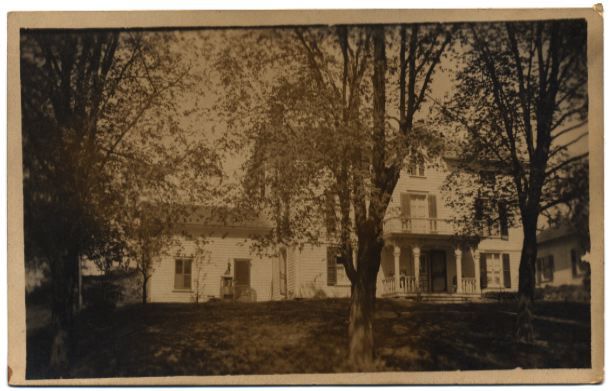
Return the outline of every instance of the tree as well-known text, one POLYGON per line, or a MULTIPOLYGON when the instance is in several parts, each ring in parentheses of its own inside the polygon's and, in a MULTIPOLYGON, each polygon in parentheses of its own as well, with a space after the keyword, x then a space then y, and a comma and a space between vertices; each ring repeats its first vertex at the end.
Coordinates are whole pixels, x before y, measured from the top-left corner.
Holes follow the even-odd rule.
POLYGON ((246 166, 249 173, 244 183, 250 203, 261 212, 270 212, 276 229, 264 240, 265 244, 300 245, 307 243, 335 242, 340 250, 340 256, 351 285, 351 301, 349 325, 349 361, 356 370, 372 369, 374 360, 373 322, 377 278, 383 245, 383 220, 401 171, 409 161, 421 161, 440 147, 434 134, 416 123, 435 71, 452 38, 452 25, 415 25, 397 26, 337 26, 325 28, 301 28, 267 31, 248 42, 256 48, 240 47, 239 55, 223 54, 220 71, 231 72, 238 82, 225 85, 224 107, 232 109, 234 116, 241 119, 239 123, 229 122, 229 129, 245 133, 241 147, 251 146, 253 152, 246 166), (266 42, 266 50, 275 58, 268 61, 268 56, 251 56, 250 51, 261 49, 258 42, 266 42), (247 67, 244 57, 261 59, 265 64, 247 67), (388 114, 397 109, 397 117, 388 114))
POLYGON ((126 161, 136 158, 141 140, 158 141, 145 135, 164 126, 165 115, 173 108, 175 93, 184 87, 186 68, 178 65, 179 57, 169 49, 170 35, 161 33, 134 33, 114 30, 78 32, 42 30, 31 30, 21 33, 21 78, 24 191, 25 259, 44 258, 50 267, 53 290, 52 307, 54 333, 50 361, 51 376, 59 376, 66 370, 76 341, 72 337, 75 324, 73 310, 80 257, 95 259, 116 259, 122 239, 121 219, 124 202, 121 184, 122 173, 131 170, 126 161))
POLYGON ((521 220, 524 234, 519 275, 519 309, 517 323, 517 336, 519 340, 531 341, 533 337, 532 322, 532 308, 535 284, 535 265, 537 250, 536 235, 539 216, 573 197, 573 194, 562 192, 559 183, 564 169, 584 158, 586 154, 570 155, 567 150, 586 135, 587 113, 587 88, 586 23, 581 20, 554 20, 548 21, 467 24, 462 29, 465 47, 458 60, 461 64, 456 76, 457 88, 452 98, 438 108, 464 138, 459 148, 459 162, 462 170, 476 175, 477 188, 491 187, 497 198, 505 201, 511 212, 516 211, 521 220), (487 171, 498 175, 483 175, 487 171))

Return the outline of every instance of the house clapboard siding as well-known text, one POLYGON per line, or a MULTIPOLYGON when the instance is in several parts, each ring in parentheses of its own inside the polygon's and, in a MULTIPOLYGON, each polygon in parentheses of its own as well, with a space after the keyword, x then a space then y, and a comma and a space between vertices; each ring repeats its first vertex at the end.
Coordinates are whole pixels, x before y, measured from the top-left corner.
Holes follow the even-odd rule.
MULTIPOLYGON (((402 173, 388 207, 384 229, 385 246, 382 252, 380 269, 377 281, 377 296, 411 295, 420 292, 427 293, 477 295, 492 291, 516 291, 518 286, 518 272, 523 238, 521 227, 509 227, 508 235, 482 238, 477 247, 459 247, 452 239, 454 233, 450 222, 455 212, 447 206, 441 189, 448 172, 444 164, 415 171, 422 176, 402 173)), ((286 262, 281 261, 282 249, 268 251, 273 255, 256 255, 251 248, 250 231, 239 226, 195 228, 194 234, 206 237, 205 253, 209 255, 203 266, 198 299, 203 300, 220 297, 222 276, 234 278, 236 260, 250 260, 249 300, 260 301, 320 297, 348 297, 352 291, 342 265, 335 263, 334 252, 327 248, 335 245, 306 245, 301 248, 286 248, 286 262)), ((196 295, 196 249, 193 241, 183 239, 182 245, 159 257, 150 284, 150 302, 194 302, 196 295), (179 290, 174 288, 175 274, 175 262, 178 257, 192 260, 192 290, 179 290)))
MULTIPOLYGON (((278 257, 258 257, 250 251, 250 241, 240 237, 208 238, 206 250, 210 255, 210 259, 203 259, 204 269, 201 284, 202 288, 200 293, 202 300, 220 297, 221 279, 230 264, 233 272, 235 259, 250 259, 250 285, 254 292, 256 301, 265 301, 280 297, 278 295, 273 297, 271 290, 273 271, 272 273, 273 263, 278 261, 278 257)), ((192 264, 192 289, 188 291, 176 290, 174 286, 175 260, 179 258, 191 259, 195 262, 194 254, 195 248, 193 241, 183 239, 178 256, 164 255, 156 262, 156 266, 151 278, 150 291, 150 302, 194 302, 196 293, 195 288, 197 283, 194 264, 192 264)), ((178 253, 171 250, 170 254, 178 253)))

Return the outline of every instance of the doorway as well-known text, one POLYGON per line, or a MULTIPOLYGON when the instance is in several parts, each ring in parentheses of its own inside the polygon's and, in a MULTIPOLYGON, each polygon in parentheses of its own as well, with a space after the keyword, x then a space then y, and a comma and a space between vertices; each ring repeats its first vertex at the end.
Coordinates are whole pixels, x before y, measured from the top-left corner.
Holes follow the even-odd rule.
POLYGON ((235 300, 244 301, 252 301, 252 294, 250 284, 251 261, 248 259, 234 259, 234 296, 235 300))
POLYGON ((447 285, 446 254, 444 251, 434 250, 430 254, 430 274, 431 288, 432 292, 443 292, 447 291, 447 285))

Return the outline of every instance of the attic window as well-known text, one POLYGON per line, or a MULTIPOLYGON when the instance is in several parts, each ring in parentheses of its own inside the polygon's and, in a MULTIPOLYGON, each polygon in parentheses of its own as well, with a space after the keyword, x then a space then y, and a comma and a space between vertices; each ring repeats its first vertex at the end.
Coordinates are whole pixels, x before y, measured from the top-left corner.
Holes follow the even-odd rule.
POLYGON ((425 168, 424 163, 411 163, 408 169, 408 174, 411 176, 421 177, 425 177, 425 168))

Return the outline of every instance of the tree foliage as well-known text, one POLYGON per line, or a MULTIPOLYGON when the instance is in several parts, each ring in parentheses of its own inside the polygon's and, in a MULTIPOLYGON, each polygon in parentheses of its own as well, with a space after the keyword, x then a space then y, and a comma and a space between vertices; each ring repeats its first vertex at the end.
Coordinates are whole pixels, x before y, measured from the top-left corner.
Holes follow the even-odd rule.
POLYGON ((352 313, 350 322, 351 360, 357 368, 364 369, 372 364, 372 316, 375 284, 383 241, 383 220, 401 171, 408 164, 422 161, 441 150, 440 135, 426 125, 425 117, 418 127, 418 117, 430 88, 433 75, 451 41, 453 25, 435 25, 299 27, 246 33, 235 52, 224 50, 218 69, 227 92, 220 106, 234 118, 226 123, 238 147, 252 152, 245 164, 246 205, 260 213, 268 213, 275 224, 275 231, 259 241, 267 246, 280 244, 298 247, 307 243, 325 243, 337 245, 347 274, 352 284, 352 313))
POLYGON ((50 266, 53 289, 53 315, 56 332, 50 365, 57 376, 67 364, 70 338, 73 321, 73 308, 79 259, 85 257, 105 266, 124 260, 134 215, 125 212, 134 206, 135 195, 153 201, 176 195, 177 185, 183 180, 180 168, 190 163, 201 170, 194 176, 201 177, 209 175, 212 152, 186 138, 182 130, 181 118, 188 114, 189 107, 180 106, 182 92, 197 81, 177 45, 177 33, 104 30, 97 31, 23 30, 21 36, 21 87, 24 187, 25 261, 42 260, 50 266))
POLYGON ((469 225, 479 222, 474 211, 474 200, 481 197, 502 201, 522 222, 524 237, 520 267, 520 316, 518 336, 531 340, 529 303, 533 300, 536 251, 536 233, 539 216, 574 197, 576 192, 567 192, 562 184, 572 180, 572 170, 567 170, 576 162, 584 158, 586 154, 571 154, 572 147, 587 135, 587 88, 586 23, 582 20, 554 20, 548 21, 467 24, 462 29, 464 49, 457 60, 460 65, 456 77, 456 91, 450 99, 438 108, 454 131, 464 136, 458 147, 457 169, 472 177, 472 186, 458 186, 463 178, 457 173, 450 175, 450 186, 465 192, 453 206, 462 211, 464 221, 469 225))

